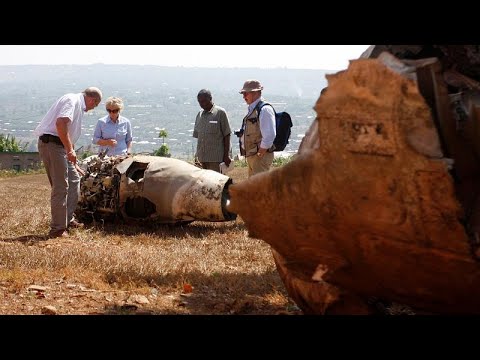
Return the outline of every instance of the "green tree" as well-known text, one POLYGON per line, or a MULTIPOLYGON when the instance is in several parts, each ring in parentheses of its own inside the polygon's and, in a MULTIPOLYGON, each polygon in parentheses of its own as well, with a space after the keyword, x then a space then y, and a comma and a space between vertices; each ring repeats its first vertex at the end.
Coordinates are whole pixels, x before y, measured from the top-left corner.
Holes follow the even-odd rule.
POLYGON ((14 136, 10 136, 8 133, 6 136, 4 134, 0 134, 0 152, 25 152, 28 145, 28 143, 22 144, 21 143, 21 142, 16 140, 14 136))
POLYGON ((166 130, 165 129, 161 129, 158 136, 160 138, 162 138, 162 144, 166 143, 165 142, 165 138, 168 137, 168 134, 166 130))
POLYGON ((159 133, 158 137, 162 138, 162 144, 159 149, 155 150, 153 154, 154 155, 156 156, 169 157, 171 156, 168 145, 166 144, 165 143, 165 138, 168 137, 168 134, 166 130, 165 129, 161 129, 159 133))

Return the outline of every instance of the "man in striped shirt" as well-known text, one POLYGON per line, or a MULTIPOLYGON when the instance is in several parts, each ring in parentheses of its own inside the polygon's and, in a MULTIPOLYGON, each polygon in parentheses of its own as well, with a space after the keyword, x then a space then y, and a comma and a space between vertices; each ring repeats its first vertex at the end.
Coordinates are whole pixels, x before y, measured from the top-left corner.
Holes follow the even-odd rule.
POLYGON ((193 137, 198 139, 197 144, 196 157, 201 164, 203 168, 220 172, 220 165, 223 161, 227 167, 231 164, 231 160, 229 156, 230 148, 230 140, 231 130, 229 120, 226 111, 212 102, 212 95, 210 91, 206 89, 201 89, 197 96, 198 103, 203 110, 197 114, 193 133, 193 137))

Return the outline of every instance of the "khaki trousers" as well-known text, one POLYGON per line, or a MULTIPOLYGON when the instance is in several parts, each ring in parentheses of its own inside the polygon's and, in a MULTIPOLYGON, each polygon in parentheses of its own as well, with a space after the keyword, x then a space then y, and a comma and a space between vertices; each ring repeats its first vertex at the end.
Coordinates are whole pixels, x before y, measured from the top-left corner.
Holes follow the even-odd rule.
POLYGON ((66 152, 63 146, 52 142, 44 143, 39 139, 38 144, 39 155, 44 164, 51 187, 51 230, 65 230, 69 222, 73 220, 73 215, 78 203, 80 187, 80 176, 75 169, 73 164, 67 160, 66 152))
POLYGON ((267 152, 262 156, 260 157, 256 155, 249 156, 247 157, 248 171, 248 177, 250 177, 256 174, 266 171, 268 171, 273 162, 274 156, 273 152, 267 152))

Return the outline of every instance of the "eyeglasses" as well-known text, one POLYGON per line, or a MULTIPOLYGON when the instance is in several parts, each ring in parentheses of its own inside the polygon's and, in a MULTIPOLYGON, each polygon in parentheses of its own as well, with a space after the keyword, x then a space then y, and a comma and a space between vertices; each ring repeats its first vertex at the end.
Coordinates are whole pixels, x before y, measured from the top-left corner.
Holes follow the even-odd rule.
POLYGON ((110 109, 106 109, 108 113, 115 113, 119 112, 119 109, 112 109, 114 110, 110 109))

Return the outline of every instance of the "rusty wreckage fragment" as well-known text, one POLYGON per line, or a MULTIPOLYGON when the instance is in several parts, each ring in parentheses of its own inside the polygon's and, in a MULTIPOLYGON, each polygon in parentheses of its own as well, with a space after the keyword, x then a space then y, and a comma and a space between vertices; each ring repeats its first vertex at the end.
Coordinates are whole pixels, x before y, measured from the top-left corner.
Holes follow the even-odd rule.
POLYGON ((229 209, 239 214, 245 222, 251 236, 265 241, 271 245, 278 271, 290 295, 306 313, 325 314, 367 314, 375 312, 371 298, 407 305, 420 312, 456 314, 480 314, 480 90, 480 45, 379 45, 370 47, 359 59, 351 61, 348 69, 327 76, 328 90, 320 96, 315 106, 317 115, 303 139, 296 158, 284 166, 255 176, 230 187, 231 202, 229 209))
POLYGON ((232 179, 214 171, 201 169, 184 161, 170 158, 144 155, 136 156, 118 156, 101 158, 96 156, 86 160, 81 166, 86 170, 81 180, 81 194, 77 212, 78 216, 85 220, 98 218, 105 219, 112 219, 118 216, 126 220, 135 222, 166 223, 188 223, 196 220, 216 222, 234 220, 237 215, 226 210, 226 206, 229 200, 228 188, 232 183, 232 179))

